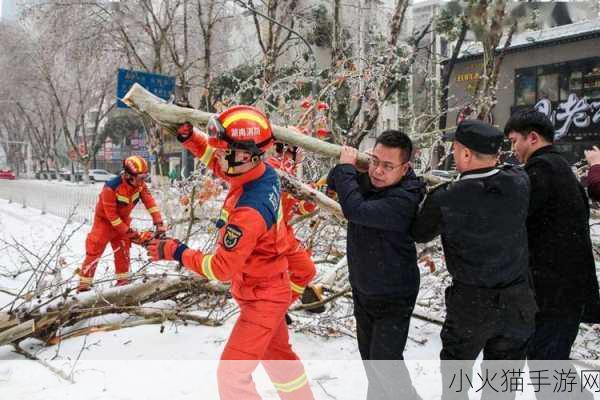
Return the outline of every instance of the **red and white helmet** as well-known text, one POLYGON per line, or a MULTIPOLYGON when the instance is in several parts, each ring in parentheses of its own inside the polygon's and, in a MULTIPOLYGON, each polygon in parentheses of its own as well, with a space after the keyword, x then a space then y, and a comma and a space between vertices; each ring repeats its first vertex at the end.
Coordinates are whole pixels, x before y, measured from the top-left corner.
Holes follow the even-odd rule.
POLYGON ((270 123, 266 115, 256 107, 244 105, 238 105, 227 109, 209 120, 207 127, 209 138, 208 142, 211 147, 229 150, 244 150, 249 152, 254 155, 261 155, 273 145, 274 140, 270 123))
POLYGON ((134 155, 126 158, 123 162, 123 167, 124 171, 133 176, 143 175, 148 174, 149 170, 148 164, 144 158, 136 155, 134 155))

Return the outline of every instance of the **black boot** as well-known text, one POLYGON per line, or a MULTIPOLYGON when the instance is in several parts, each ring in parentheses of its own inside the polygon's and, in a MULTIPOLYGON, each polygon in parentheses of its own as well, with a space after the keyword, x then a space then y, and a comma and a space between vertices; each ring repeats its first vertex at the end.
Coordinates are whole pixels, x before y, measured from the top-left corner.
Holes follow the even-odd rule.
MULTIPOLYGON (((302 304, 308 304, 317 302, 322 301, 323 297, 322 296, 322 290, 320 286, 309 285, 305 290, 302 296, 301 300, 302 304)), ((314 308, 309 309, 305 310, 312 313, 322 313, 326 310, 325 305, 321 305, 314 308)))

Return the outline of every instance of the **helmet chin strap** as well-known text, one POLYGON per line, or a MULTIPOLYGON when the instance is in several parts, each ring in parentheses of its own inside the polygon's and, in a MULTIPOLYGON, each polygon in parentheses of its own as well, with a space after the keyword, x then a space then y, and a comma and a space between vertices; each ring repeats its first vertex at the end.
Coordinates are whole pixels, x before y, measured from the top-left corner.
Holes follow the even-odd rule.
POLYGON ((127 184, 133 187, 137 187, 139 185, 136 185, 134 181, 135 177, 130 174, 127 171, 123 171, 124 177, 127 184))
POLYGON ((260 155, 253 155, 250 160, 246 161, 236 161, 235 158, 236 156, 235 151, 229 150, 225 157, 224 157, 227 162, 227 169, 226 174, 230 176, 237 176, 243 173, 234 173, 233 171, 236 167, 244 165, 251 163, 254 163, 260 160, 260 155))

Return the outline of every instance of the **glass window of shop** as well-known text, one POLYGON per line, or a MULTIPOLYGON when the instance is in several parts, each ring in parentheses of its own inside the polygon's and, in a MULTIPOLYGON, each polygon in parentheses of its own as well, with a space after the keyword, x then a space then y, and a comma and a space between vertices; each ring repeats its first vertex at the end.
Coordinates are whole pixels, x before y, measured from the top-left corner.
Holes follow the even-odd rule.
POLYGON ((600 58, 591 58, 555 64, 519 69, 515 71, 515 95, 514 106, 521 106, 533 105, 542 99, 548 99, 553 102, 562 102, 567 100, 570 94, 575 94, 579 97, 585 96, 589 99, 600 99, 600 58))

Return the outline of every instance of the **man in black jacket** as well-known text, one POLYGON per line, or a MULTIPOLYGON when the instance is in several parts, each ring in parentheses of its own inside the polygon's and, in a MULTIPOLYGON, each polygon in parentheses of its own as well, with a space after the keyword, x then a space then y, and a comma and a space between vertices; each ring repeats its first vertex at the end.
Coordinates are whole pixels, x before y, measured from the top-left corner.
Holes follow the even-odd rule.
POLYGON ((344 214, 348 221, 347 238, 347 252, 350 281, 352 288, 359 350, 365 366, 369 383, 367 399, 418 398, 403 362, 382 360, 403 360, 403 353, 407 340, 411 316, 419 289, 420 278, 417 263, 415 243, 409 232, 419 203, 424 193, 424 185, 416 176, 410 165, 412 143, 407 135, 399 131, 389 130, 382 133, 377 139, 370 158, 368 174, 360 173, 356 170, 357 150, 349 147, 343 148, 339 163, 328 175, 328 187, 336 191, 344 214))
MULTIPOLYGON (((513 149, 520 161, 524 163, 531 182, 531 196, 527 223, 529 246, 529 265, 533 279, 539 311, 536 317, 536 329, 527 357, 536 360, 567 360, 584 314, 589 314, 594 304, 598 304, 599 292, 589 228, 589 205, 585 192, 566 161, 552 144, 554 139, 554 126, 544 114, 533 109, 529 109, 513 114, 505 126, 505 133, 511 141, 513 149)), ((589 315, 593 322, 598 322, 598 316, 589 315)))
MULTIPOLYGON (((457 374, 470 373, 474 361, 482 350, 486 368, 491 365, 486 360, 524 360, 528 342, 534 330, 535 300, 529 283, 526 221, 529 197, 529 187, 527 175, 521 168, 512 166, 496 167, 496 156, 503 139, 502 133, 488 124, 473 119, 460 123, 455 133, 449 135, 453 141, 453 153, 457 169, 461 173, 456 181, 440 186, 428 193, 418 213, 412 232, 416 242, 426 242, 441 234, 447 268, 452 278, 452 285, 446 289, 446 317, 441 334, 442 343, 441 360, 466 360, 462 361, 442 361, 443 399, 467 399, 467 391, 459 389, 454 379, 457 374)), ((492 398, 496 393, 487 385, 482 398, 492 398)), ((506 363, 500 367, 519 368, 525 361, 506 363)), ((515 392, 501 394, 501 398, 514 398, 515 392)))

